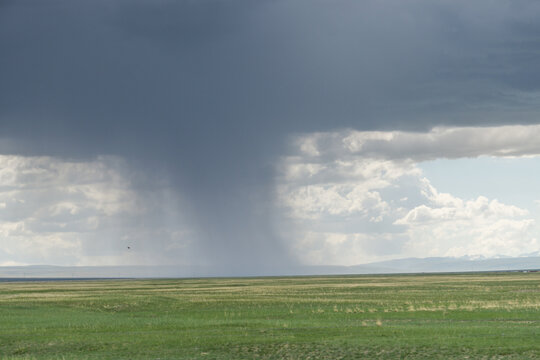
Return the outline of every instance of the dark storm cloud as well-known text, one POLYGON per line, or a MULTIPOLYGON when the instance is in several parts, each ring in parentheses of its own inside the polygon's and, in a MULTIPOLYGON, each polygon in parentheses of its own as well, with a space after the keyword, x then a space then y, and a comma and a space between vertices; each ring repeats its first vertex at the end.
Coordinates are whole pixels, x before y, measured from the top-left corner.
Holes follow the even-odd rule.
POLYGON ((538 122, 538 99, 534 96, 540 87, 540 27, 537 22, 540 6, 535 1, 408 1, 92 1, 35 1, 3 2, 0 11, 0 129, 2 152, 79 157, 90 157, 100 154, 120 154, 147 171, 165 169, 187 201, 197 227, 201 252, 214 263, 260 266, 289 261, 273 228, 272 165, 291 133, 328 130, 333 128, 426 130, 435 125, 477 125, 538 122))

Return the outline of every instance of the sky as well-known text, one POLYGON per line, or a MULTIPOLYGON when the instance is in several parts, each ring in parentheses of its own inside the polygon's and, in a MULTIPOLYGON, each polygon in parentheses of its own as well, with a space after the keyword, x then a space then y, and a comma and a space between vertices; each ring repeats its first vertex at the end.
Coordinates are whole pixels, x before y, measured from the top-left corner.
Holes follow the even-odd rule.
POLYGON ((539 170, 540 100, 540 4, 531 0, 430 1, 426 0, 376 1, 139 1, 6 1, 0 4, 0 265, 35 264, 70 265, 198 265, 210 267, 215 274, 261 274, 292 271, 299 265, 349 265, 407 257, 450 256, 481 257, 516 256, 540 252, 538 229, 540 200, 534 182, 539 170))

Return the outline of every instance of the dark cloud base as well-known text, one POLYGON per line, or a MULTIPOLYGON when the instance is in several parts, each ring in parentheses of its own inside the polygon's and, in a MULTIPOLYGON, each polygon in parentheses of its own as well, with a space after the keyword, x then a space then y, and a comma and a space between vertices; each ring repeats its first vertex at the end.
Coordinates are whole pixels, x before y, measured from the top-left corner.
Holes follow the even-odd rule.
MULTIPOLYGON (((125 157, 133 166, 152 174, 166 175, 186 200, 197 233, 200 256, 217 265, 252 269, 293 263, 275 229, 276 217, 273 201, 273 163, 283 153, 289 134, 344 128, 428 130, 436 125, 484 125, 539 122, 537 92, 540 86, 539 5, 533 1, 520 2, 456 1, 435 3, 427 1, 364 2, 282 1, 255 2, 241 1, 128 1, 48 1, 2 2, 0 19, 0 125, 2 153, 88 158, 107 153, 125 157)), ((152 181, 141 181, 141 187, 152 187, 152 181)))

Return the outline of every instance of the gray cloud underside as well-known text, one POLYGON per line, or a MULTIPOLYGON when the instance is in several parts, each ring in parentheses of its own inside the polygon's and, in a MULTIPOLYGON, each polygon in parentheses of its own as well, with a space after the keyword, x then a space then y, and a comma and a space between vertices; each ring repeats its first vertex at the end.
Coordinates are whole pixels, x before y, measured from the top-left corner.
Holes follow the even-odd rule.
POLYGON ((185 198, 199 233, 201 250, 212 262, 253 266, 289 261, 274 232, 272 198, 273 165, 290 133, 331 130, 335 128, 427 130, 436 125, 483 125, 538 122, 540 43, 540 4, 534 1, 423 1, 266 1, 158 1, 48 1, 2 2, 0 14, 0 153, 85 157, 108 154, 124 156, 134 165, 152 173, 167 174, 185 198))
POLYGON ((394 160, 407 160, 418 162, 444 158, 448 159, 471 158, 482 156, 507 157, 540 156, 540 125, 507 125, 505 126, 477 127, 437 127, 425 132, 392 131, 388 132, 374 131, 345 131, 333 133, 318 133, 300 137, 297 141, 301 148, 308 149, 307 154, 314 154, 318 157, 332 156, 345 158, 350 157, 358 157, 394 160))

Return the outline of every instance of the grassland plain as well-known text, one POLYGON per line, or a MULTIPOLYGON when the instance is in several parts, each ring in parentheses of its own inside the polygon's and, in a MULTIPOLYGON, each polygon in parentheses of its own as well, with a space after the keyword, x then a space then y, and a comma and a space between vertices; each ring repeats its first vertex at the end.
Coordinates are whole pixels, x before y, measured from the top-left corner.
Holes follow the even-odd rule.
POLYGON ((0 355, 4 359, 540 359, 540 273, 492 273, 482 274, 244 278, 119 280, 0 283, 0 355))

